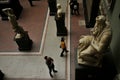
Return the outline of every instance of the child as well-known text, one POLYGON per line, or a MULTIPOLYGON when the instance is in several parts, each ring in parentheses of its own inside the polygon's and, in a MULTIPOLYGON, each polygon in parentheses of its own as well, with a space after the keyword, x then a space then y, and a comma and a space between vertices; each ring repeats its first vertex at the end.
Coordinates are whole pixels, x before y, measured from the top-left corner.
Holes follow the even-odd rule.
POLYGON ((68 51, 66 48, 66 45, 64 41, 64 38, 62 36, 61 41, 60 48, 62 48, 62 51, 60 57, 61 57, 65 56, 63 54, 65 50, 66 54, 68 51))

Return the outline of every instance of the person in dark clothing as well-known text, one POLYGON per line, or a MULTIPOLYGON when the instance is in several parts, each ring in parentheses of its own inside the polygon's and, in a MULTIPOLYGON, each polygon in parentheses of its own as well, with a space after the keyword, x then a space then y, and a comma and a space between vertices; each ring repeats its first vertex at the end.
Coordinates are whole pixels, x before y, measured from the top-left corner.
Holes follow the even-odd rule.
POLYGON ((46 64, 48 67, 50 76, 53 77, 52 72, 53 70, 54 73, 59 72, 53 68, 55 68, 54 61, 51 57, 45 56, 44 59, 46 60, 46 64))
POLYGON ((73 1, 73 11, 75 15, 79 15, 80 14, 79 11, 79 3, 77 1, 73 1))
POLYGON ((73 0, 70 0, 69 4, 70 6, 70 11, 73 16, 73 0))
POLYGON ((75 0, 71 0, 70 3, 71 13, 73 16, 73 14, 77 15, 81 14, 79 12, 79 3, 75 0))
POLYGON ((28 0, 31 7, 33 6, 32 0, 28 0))
POLYGON ((66 45, 64 41, 64 38, 62 36, 61 41, 60 48, 62 48, 62 51, 60 56, 63 57, 64 55, 63 56, 64 50, 67 54, 68 51, 66 47, 66 45))

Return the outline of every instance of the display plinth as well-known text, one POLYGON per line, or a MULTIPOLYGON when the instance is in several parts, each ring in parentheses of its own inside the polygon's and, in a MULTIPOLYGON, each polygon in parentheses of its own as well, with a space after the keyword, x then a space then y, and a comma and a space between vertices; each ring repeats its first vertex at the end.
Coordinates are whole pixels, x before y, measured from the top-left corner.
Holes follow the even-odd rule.
POLYGON ((65 13, 62 13, 60 18, 58 18, 56 14, 55 18, 57 31, 57 36, 67 36, 68 34, 67 28, 65 26, 65 13))
POLYGON ((54 16, 57 12, 57 9, 56 4, 57 4, 56 0, 48 0, 48 4, 50 12, 50 16, 54 16))
POLYGON ((23 9, 23 8, 20 4, 19 0, 8 0, 4 1, 0 1, 0 14, 2 18, 2 20, 8 20, 8 16, 3 12, 2 13, 2 9, 7 8, 12 8, 14 12, 15 16, 16 14, 16 19, 19 19, 19 17, 23 9))
MULTIPOLYGON (((21 51, 28 51, 32 49, 32 46, 33 42, 29 37, 27 33, 20 38, 16 38, 14 39, 16 42, 18 46, 18 49, 21 51)), ((16 36, 16 35, 15 34, 15 36, 16 36)))

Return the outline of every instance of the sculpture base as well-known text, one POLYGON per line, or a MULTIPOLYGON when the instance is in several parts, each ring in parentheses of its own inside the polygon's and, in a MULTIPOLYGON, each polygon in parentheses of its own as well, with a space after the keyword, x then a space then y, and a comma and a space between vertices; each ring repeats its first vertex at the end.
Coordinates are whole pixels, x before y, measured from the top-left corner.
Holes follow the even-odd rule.
POLYGON ((62 29, 57 31, 57 36, 67 36, 68 34, 68 32, 65 26, 63 30, 63 27, 62 29))
POLYGON ((18 49, 20 50, 18 51, 30 51, 32 48, 32 42, 33 44, 32 40, 22 41, 22 39, 16 40, 16 43, 19 44, 20 44, 18 49))
POLYGON ((56 12, 50 12, 50 16, 55 16, 56 14, 56 12))
POLYGON ((32 46, 33 42, 29 37, 28 35, 20 38, 16 38, 15 40, 18 46, 19 51, 28 51, 32 49, 32 46))
POLYGON ((101 68, 88 66, 84 65, 76 65, 75 72, 75 80, 102 80, 104 79, 100 79, 102 71, 101 68))

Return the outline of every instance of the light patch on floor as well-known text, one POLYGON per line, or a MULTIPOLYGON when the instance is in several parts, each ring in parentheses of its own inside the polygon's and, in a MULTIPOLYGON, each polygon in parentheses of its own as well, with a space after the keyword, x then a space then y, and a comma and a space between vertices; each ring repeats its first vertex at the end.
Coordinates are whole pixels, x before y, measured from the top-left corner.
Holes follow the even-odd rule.
POLYGON ((85 24, 85 20, 79 20, 78 22, 79 26, 84 26, 85 24))

